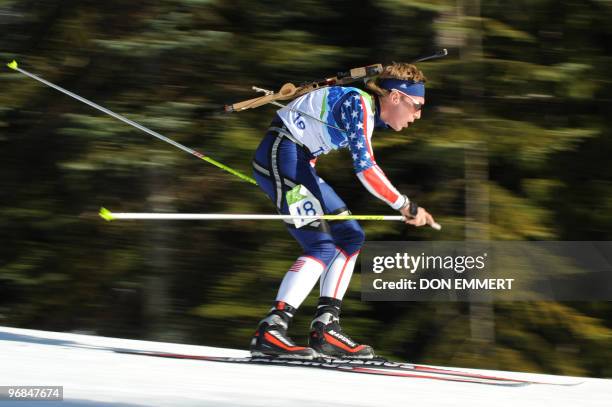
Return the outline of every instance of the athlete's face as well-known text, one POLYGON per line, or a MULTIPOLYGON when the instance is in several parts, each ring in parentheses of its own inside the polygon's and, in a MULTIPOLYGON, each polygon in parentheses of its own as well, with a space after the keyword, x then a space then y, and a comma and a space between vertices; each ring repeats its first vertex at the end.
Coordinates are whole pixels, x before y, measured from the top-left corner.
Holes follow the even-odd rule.
POLYGON ((396 131, 400 131, 407 127, 416 120, 421 118, 421 109, 425 102, 424 97, 406 95, 396 90, 392 90, 387 96, 380 98, 381 106, 381 119, 392 128, 396 131))

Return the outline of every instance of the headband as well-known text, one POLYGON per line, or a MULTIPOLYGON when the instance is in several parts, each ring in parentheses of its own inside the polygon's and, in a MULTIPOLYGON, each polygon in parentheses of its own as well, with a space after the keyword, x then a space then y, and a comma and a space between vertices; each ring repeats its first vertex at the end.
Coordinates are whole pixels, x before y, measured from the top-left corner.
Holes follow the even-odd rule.
POLYGON ((405 80, 390 78, 386 78, 380 81, 379 86, 384 89, 391 90, 395 89, 400 92, 406 95, 425 97, 425 86, 423 82, 417 82, 410 80, 405 80))

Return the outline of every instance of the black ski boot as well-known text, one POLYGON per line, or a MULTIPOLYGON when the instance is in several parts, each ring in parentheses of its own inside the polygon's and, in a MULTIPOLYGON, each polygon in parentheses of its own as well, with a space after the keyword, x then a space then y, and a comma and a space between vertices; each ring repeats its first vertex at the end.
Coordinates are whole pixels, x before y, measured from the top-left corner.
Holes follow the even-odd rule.
POLYGON ((250 351, 252 356, 257 357, 261 356, 311 360, 318 356, 312 348, 308 347, 297 346, 287 334, 287 329, 290 322, 296 309, 282 302, 277 302, 275 306, 268 315, 259 324, 250 344, 250 351))
POLYGON ((315 317, 311 324, 311 330, 309 338, 309 344, 320 356, 325 357, 363 359, 372 359, 376 357, 371 346, 359 344, 352 340, 349 336, 342 332, 339 322, 340 305, 342 301, 329 297, 321 297, 315 317))

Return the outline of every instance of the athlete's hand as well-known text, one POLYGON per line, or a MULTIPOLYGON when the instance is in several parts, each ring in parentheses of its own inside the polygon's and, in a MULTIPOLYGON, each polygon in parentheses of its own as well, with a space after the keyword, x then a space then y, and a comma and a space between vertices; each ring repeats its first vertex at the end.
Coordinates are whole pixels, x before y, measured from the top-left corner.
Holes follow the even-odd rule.
POLYGON ((405 217, 405 223, 413 225, 417 227, 427 225, 431 225, 435 224, 434 218, 423 208, 419 206, 417 213, 415 217, 412 217, 409 212, 409 207, 405 207, 400 209, 400 213, 405 217))

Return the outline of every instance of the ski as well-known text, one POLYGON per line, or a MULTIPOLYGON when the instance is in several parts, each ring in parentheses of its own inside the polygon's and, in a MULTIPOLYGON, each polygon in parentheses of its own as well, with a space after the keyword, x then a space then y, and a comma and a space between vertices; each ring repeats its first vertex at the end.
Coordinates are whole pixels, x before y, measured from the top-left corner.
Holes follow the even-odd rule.
POLYGON ((437 368, 421 365, 406 363, 391 362, 383 359, 365 360, 322 358, 311 360, 292 359, 288 358, 256 357, 232 357, 192 355, 150 351, 144 351, 121 349, 114 349, 115 352, 125 354, 166 358, 209 361, 214 362, 241 364, 274 365, 279 366, 317 368, 327 370, 334 370, 344 372, 397 377, 416 378, 481 384, 516 387, 534 384, 560 385, 564 386, 578 384, 553 383, 522 380, 485 375, 442 368, 437 368))
POLYGON ((389 361, 385 359, 379 360, 343 360, 343 362, 353 365, 357 365, 361 363, 381 369, 386 370, 406 370, 434 374, 441 374, 454 376, 476 378, 492 380, 501 380, 529 384, 536 384, 560 386, 573 386, 583 383, 581 382, 570 383, 548 382, 534 381, 509 378, 482 374, 462 371, 445 368, 434 367, 423 365, 389 361))

